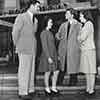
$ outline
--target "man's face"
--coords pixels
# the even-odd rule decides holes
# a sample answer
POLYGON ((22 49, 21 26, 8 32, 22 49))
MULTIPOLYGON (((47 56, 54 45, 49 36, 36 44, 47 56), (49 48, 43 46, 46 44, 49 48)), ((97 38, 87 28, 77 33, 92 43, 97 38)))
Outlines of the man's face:
POLYGON ((40 10, 40 4, 38 3, 37 2, 34 6, 32 3, 31 8, 32 13, 33 12, 36 12, 40 10))
POLYGON ((40 5, 41 4, 37 3, 34 5, 35 10, 38 11, 40 10, 40 5))
POLYGON ((66 11, 65 16, 66 19, 68 20, 72 18, 72 15, 70 11, 66 11))

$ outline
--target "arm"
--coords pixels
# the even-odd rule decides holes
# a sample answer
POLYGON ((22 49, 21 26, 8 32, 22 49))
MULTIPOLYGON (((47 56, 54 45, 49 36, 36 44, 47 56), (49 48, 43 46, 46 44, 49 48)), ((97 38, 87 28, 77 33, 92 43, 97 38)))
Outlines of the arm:
POLYGON ((63 39, 65 31, 65 27, 64 26, 66 25, 62 24, 61 25, 57 33, 56 34, 56 38, 59 40, 63 39))
POLYGON ((34 32, 38 31, 37 30, 38 24, 38 20, 35 16, 34 20, 33 25, 34 23, 34 32))
POLYGON ((82 29, 82 32, 79 37, 80 42, 82 43, 83 42, 88 38, 89 34, 93 33, 93 24, 89 22, 85 24, 87 25, 83 26, 85 27, 83 31, 82 29))
POLYGON ((46 35, 48 35, 44 32, 42 32, 41 35, 41 40, 42 48, 45 53, 47 58, 49 58, 50 57, 48 48, 47 37, 46 35))
POLYGON ((18 40, 20 36, 20 34, 23 24, 23 20, 21 15, 18 15, 18 17, 16 19, 13 27, 12 34, 14 45, 16 45, 18 40))
POLYGON ((43 50, 45 53, 49 63, 52 64, 53 62, 53 61, 50 56, 48 46, 48 39, 47 41, 48 38, 46 33, 41 33, 41 41, 43 50))

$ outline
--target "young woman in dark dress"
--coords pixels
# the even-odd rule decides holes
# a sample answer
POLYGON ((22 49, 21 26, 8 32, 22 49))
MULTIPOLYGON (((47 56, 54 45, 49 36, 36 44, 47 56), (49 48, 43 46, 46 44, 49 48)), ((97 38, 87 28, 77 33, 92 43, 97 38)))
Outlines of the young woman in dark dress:
POLYGON ((50 93, 57 94, 58 94, 58 90, 56 86, 57 79, 59 71, 57 67, 57 53, 55 44, 55 40, 53 35, 51 31, 50 31, 53 25, 53 20, 49 17, 47 16, 44 21, 43 23, 44 25, 44 29, 41 34, 40 36, 41 40, 42 48, 42 53, 40 58, 39 71, 40 72, 45 72, 44 77, 45 89, 45 93, 48 95, 52 94, 50 93), (49 81, 51 72, 53 72, 52 79, 52 85, 50 88, 49 81))

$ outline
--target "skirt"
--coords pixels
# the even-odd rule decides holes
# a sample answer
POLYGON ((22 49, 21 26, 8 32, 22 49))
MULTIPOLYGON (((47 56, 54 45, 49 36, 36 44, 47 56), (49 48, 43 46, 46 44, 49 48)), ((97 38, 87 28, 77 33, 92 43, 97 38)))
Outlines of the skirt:
POLYGON ((55 57, 51 58, 53 59, 53 64, 49 64, 48 61, 47 57, 46 57, 43 55, 41 55, 38 69, 38 72, 48 72, 48 71, 52 72, 58 70, 57 62, 57 58, 55 57))
POLYGON ((90 73, 96 73, 96 51, 94 50, 83 50, 85 51, 81 51, 80 64, 80 68, 79 72, 86 73, 87 74, 88 73, 92 74, 90 73))

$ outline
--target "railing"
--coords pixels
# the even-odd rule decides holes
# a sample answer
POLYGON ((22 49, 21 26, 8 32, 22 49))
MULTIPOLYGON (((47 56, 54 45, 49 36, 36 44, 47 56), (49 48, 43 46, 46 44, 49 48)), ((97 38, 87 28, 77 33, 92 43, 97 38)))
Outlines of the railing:
MULTIPOLYGON (((57 10, 53 10, 41 11, 35 14, 43 14, 56 13, 65 12, 67 10, 65 9, 55 9, 57 10)), ((77 7, 73 9, 80 10, 90 10, 97 9, 97 7, 95 6, 92 6, 88 7, 77 7)), ((13 17, 15 17, 19 14, 3 14, 5 15, 0 15, 0 18, 13 17)))

